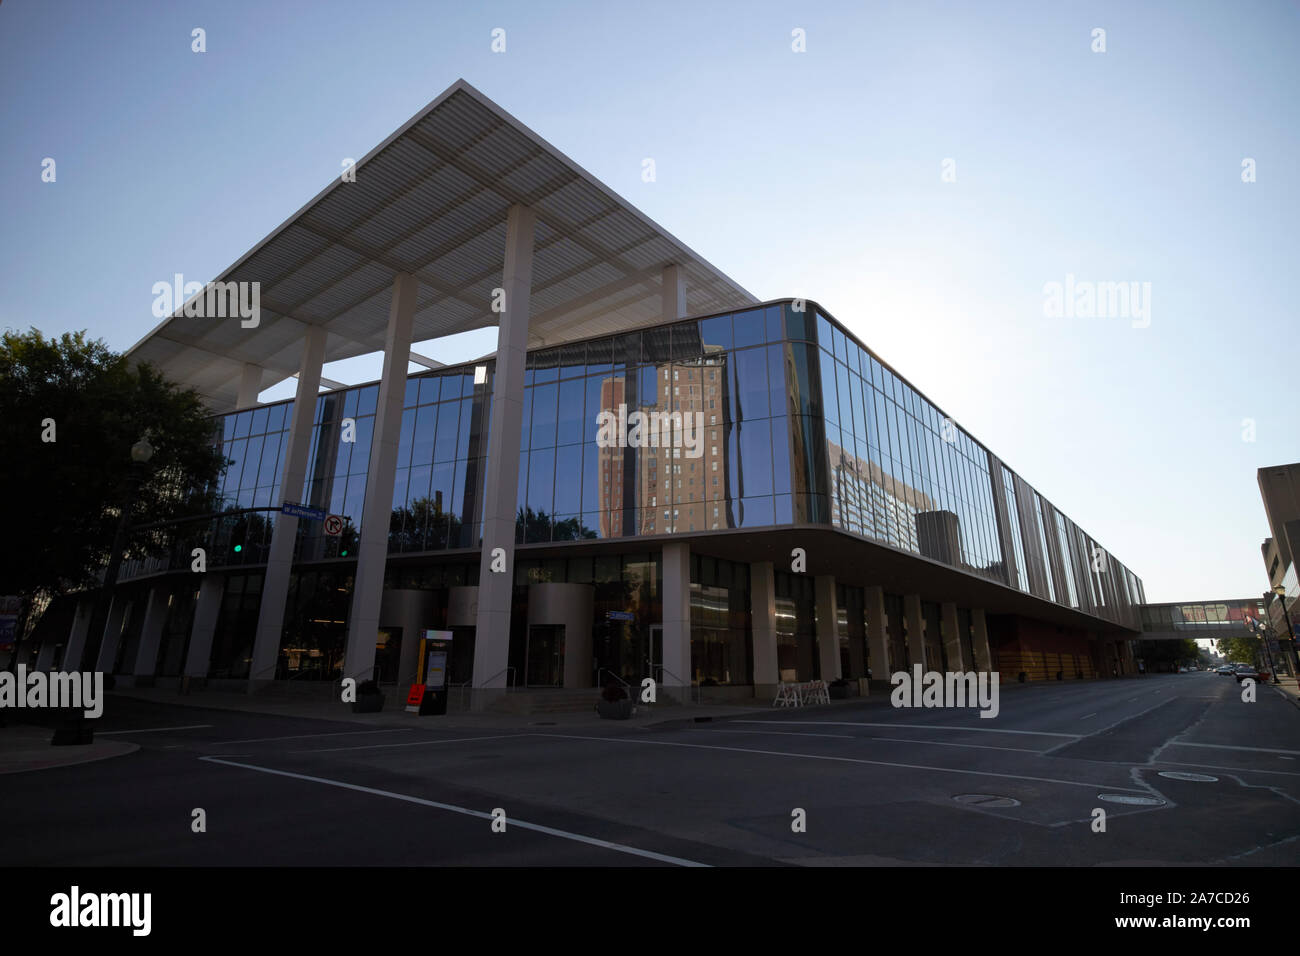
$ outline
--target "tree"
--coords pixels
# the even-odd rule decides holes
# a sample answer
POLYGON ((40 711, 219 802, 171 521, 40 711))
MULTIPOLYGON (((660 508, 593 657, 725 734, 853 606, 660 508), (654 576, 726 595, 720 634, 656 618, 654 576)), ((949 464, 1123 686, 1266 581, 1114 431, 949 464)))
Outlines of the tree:
POLYGON ((1239 663, 1256 664, 1262 649, 1262 643, 1260 638, 1248 634, 1237 637, 1221 638, 1218 642, 1219 652, 1228 663, 1239 663))
POLYGON ((0 553, 0 578, 5 592, 23 597, 25 606, 71 591, 97 586, 132 486, 138 484, 128 519, 127 556, 142 557, 167 553, 171 539, 142 526, 214 510, 212 491, 226 464, 217 447, 213 421, 197 393, 169 382, 149 364, 134 365, 100 340, 87 340, 84 330, 50 339, 34 328, 26 334, 7 329, 0 340, 0 442, 7 460, 0 470, 0 499, 6 503, 6 547, 0 553), (154 450, 146 465, 133 464, 130 447, 145 436, 154 450))

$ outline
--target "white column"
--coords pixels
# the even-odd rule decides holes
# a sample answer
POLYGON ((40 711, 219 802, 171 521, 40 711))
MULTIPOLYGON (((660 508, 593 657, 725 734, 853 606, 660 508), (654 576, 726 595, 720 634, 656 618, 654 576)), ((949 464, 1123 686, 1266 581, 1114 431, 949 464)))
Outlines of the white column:
POLYGON ((818 575, 815 579, 815 594, 818 642, 821 679, 828 681, 839 679, 842 675, 838 626, 838 613, 835 580, 833 575, 818 575))
POLYGON ((774 566, 772 562, 755 562, 750 565, 751 623, 753 662, 753 679, 756 697, 774 697, 779 681, 778 649, 775 616, 774 566))
POLYGON ((869 657, 868 663, 873 681, 889 681, 892 671, 888 635, 886 631, 883 587, 866 587, 864 591, 865 603, 865 611, 869 657))
POLYGON ((919 595, 905 595, 904 600, 904 616, 907 635, 907 644, 911 668, 919 663, 926 669, 930 669, 925 654, 925 631, 920 599, 919 595))
MULTIPOLYGON (((283 622, 295 547, 298 519, 280 512, 275 521, 263 589, 249 675, 251 691, 257 681, 274 680, 283 628, 283 622)), ((291 423, 279 501, 299 502, 303 493, 326 343, 326 330, 312 325, 306 330, 291 423)))
POLYGON ((686 290, 684 273, 678 265, 673 264, 665 267, 662 272, 661 281, 661 298, 662 318, 664 322, 672 322, 686 317, 686 290))
POLYGON ((987 672, 992 670, 992 661, 987 629, 985 611, 981 608, 975 608, 971 610, 972 630, 972 641, 975 660, 974 664, 975 670, 987 672))
POLYGON ((94 670, 105 673, 112 673, 123 626, 124 619, 131 602, 118 594, 113 594, 94 670))
POLYGON ((419 287, 414 275, 398 274, 394 280, 385 344, 382 376, 379 388, 360 533, 357 568, 350 612, 343 675, 359 681, 372 679, 383 589, 402 410, 412 336, 413 318, 419 287))
POLYGON ((68 672, 80 670, 95 604, 95 599, 93 595, 78 601, 60 664, 61 671, 68 672))
POLYGON ((206 677, 208 673, 212 646, 224 592, 225 578, 218 574, 206 574, 200 584, 189 645, 183 672, 187 677, 206 677))
POLYGON ((682 704, 690 701, 691 671, 690 576, 690 553, 688 543, 665 543, 663 550, 663 587, 662 602, 663 610, 662 659, 663 667, 662 684, 670 689, 678 689, 682 704))
MULTIPOLYGON (((516 205, 509 208, 503 276, 504 308, 500 318, 489 435, 488 472, 485 490, 473 676, 474 690, 490 688, 499 690, 506 688, 513 592, 516 507, 522 421, 523 385, 528 337, 535 214, 530 208, 516 205)), ((485 697, 476 691, 474 705, 480 707, 485 697)))
POLYGON ((966 648, 959 632, 959 620, 955 603, 948 602, 941 604, 942 637, 949 670, 956 672, 965 672, 971 669, 971 662, 966 660, 966 648))
POLYGON ((236 401, 236 409, 242 409, 249 408, 257 405, 260 391, 263 370, 261 366, 251 363, 243 363, 236 401))
POLYGON ((135 660, 125 665, 129 672, 137 677, 151 677, 155 674, 160 643, 170 604, 170 593, 166 588, 156 587, 150 590, 146 604, 144 618, 136 648, 135 660))

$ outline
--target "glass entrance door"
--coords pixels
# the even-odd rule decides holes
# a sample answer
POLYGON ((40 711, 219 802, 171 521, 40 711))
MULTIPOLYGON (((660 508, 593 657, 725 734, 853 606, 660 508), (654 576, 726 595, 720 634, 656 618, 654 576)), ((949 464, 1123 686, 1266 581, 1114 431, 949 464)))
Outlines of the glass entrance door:
POLYGON ((525 667, 525 684, 530 687, 560 687, 563 683, 563 667, 565 626, 561 625, 529 625, 525 667))
POLYGON ((662 668, 663 664, 663 626, 659 624, 652 624, 649 628, 649 644, 646 676, 652 677, 658 684, 663 682, 662 668))

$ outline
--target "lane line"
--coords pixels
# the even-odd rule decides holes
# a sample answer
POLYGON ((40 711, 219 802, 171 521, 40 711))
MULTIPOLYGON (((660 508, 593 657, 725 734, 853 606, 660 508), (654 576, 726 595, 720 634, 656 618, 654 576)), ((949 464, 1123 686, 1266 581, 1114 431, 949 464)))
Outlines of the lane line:
POLYGON ((479 737, 417 741, 388 744, 366 745, 351 747, 329 748, 316 748, 307 750, 287 751, 292 754, 303 754, 350 751, 416 746, 436 744, 470 742, 482 740, 493 740, 529 736, 526 732, 514 734, 485 736, 479 737))
POLYGON ((771 731, 753 731, 695 728, 699 731, 712 733, 754 735, 778 735, 846 739, 863 739, 853 735, 845 735, 789 732, 771 731))
POLYGON ((415 728, 389 728, 389 729, 361 731, 290 735, 274 737, 257 738, 227 741, 220 742, 221 745, 228 745, 258 742, 267 742, 296 739, 350 735, 359 735, 400 732, 410 732, 415 728))
MULTIPOLYGON (((480 811, 403 794, 334 780, 252 765, 211 756, 198 758, 204 761, 251 770, 263 773, 307 781, 448 811, 486 820, 494 819, 491 813, 480 811)), ((709 867, 709 864, 666 855, 507 817, 508 825, 618 852, 686 867, 709 867)))
POLYGON ((1096 716, 1096 712, 1093 712, 1078 719, 1084 720, 1096 716))
POLYGON ((105 731, 96 730, 95 733, 99 735, 114 735, 144 733, 157 733, 161 732, 210 728, 214 725, 206 724, 200 725, 190 725, 167 727, 105 731))
POLYGON ((1162 760, 1158 760, 1148 766, 1155 767, 1162 765, 1183 766, 1215 769, 1236 774, 1267 774, 1293 776, 1300 777, 1300 772, 1267 770, 1251 768, 1234 767, 1162 760))
POLYGON ((859 740, 897 742, 918 745, 958 747, 959 748, 1004 751, 1031 754, 1040 754, 1040 751, 1030 748, 1016 748, 982 745, 901 738, 870 736, 852 738, 859 740))
POLYGON ((1254 752, 1293 755, 1300 755, 1300 751, 1274 748, 1269 748, 1229 745, 1219 745, 1203 743, 1194 743, 1174 740, 1170 742, 1169 746, 1179 746, 1254 752))
POLYGON ((795 758, 880 766, 972 776, 1000 778, 1117 791, 1124 791, 1145 794, 1149 791, 1128 787, 988 771, 970 770, 836 756, 808 754, 666 741, 652 741, 641 738, 619 737, 595 737, 546 733, 540 733, 535 736, 582 740, 680 747, 795 758))
POLYGON ((924 729, 970 732, 979 732, 1066 738, 1072 740, 1080 739, 1085 735, 1047 732, 1040 732, 982 727, 968 727, 944 725, 924 725, 900 723, 829 721, 793 721, 736 719, 733 723, 795 725, 881 727, 895 730, 924 729))

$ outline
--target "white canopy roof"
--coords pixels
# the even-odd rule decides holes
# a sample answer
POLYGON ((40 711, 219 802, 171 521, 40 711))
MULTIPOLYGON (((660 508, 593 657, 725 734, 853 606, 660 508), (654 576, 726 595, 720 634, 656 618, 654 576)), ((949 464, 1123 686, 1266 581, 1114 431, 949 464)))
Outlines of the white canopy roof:
POLYGON ((244 362, 263 367, 262 390, 298 372, 306 325, 327 328, 326 362, 383 350, 393 275, 406 271, 421 282, 413 334, 416 342, 496 324, 491 291, 501 285, 507 208, 516 202, 536 210, 530 329, 533 345, 551 344, 638 327, 661 320, 660 270, 676 263, 685 277, 688 314, 706 314, 754 304, 758 300, 463 80, 459 80, 357 164, 354 183, 337 179, 214 281, 260 283, 261 318, 257 328, 243 328, 239 318, 186 318, 179 308, 127 353, 133 360, 153 362, 172 380, 195 387, 216 410, 233 408, 244 362))

